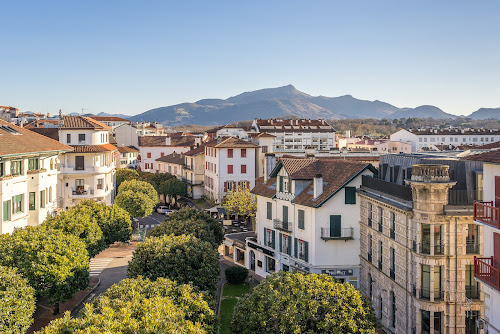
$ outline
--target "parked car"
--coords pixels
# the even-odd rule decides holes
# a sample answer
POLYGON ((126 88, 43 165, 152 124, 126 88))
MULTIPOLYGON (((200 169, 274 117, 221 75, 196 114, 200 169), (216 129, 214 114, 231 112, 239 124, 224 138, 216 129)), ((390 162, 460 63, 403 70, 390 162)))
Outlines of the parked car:
POLYGON ((167 206, 158 206, 158 209, 157 207, 156 211, 161 214, 165 214, 169 211, 172 211, 170 210, 169 210, 167 206))
POLYGON ((170 210, 166 210, 165 215, 167 215, 167 216, 174 212, 176 210, 172 210, 168 209, 170 210))

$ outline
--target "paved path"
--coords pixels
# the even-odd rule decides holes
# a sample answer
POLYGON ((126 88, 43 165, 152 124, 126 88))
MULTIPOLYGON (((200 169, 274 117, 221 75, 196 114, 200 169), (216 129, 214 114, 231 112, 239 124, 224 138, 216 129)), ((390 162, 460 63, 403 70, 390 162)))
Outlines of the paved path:
POLYGON ((90 262, 90 276, 99 276, 99 275, 108 265, 113 259, 114 258, 92 258, 90 262))

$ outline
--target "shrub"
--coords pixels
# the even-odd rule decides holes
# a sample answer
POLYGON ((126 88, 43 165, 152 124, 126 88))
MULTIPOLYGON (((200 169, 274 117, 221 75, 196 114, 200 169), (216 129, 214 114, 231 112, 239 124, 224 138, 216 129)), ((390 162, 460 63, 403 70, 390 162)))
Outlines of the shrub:
POLYGON ((249 271, 247 270, 249 269, 239 266, 230 266, 232 267, 228 267, 225 271, 225 277, 229 284, 240 284, 244 282, 248 276, 249 271))

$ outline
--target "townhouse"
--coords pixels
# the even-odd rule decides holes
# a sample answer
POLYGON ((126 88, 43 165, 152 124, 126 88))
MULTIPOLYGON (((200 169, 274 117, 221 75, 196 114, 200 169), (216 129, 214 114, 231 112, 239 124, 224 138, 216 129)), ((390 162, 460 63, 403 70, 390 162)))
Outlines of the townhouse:
POLYGON ((142 136, 138 138, 138 148, 140 152, 139 157, 139 167, 141 171, 154 172, 157 170, 156 163, 156 159, 174 153, 184 153, 200 145, 201 143, 201 138, 192 136, 174 136, 169 135, 165 136, 142 136))
POLYGON ((117 147, 117 149, 120 155, 120 159, 119 168, 130 168, 135 169, 137 168, 139 163, 138 160, 139 150, 136 148, 132 146, 119 146, 121 147, 117 147))
POLYGON ((34 226, 42 223, 48 215, 53 213, 57 208, 57 202, 58 192, 57 188, 58 174, 58 156, 66 152, 70 152, 72 148, 57 141, 25 129, 0 120, 0 214, 1 220, 0 233, 11 233, 16 229, 28 226, 34 226))
POLYGON ((91 118, 104 124, 108 126, 113 130, 117 127, 124 124, 128 124, 132 123, 128 120, 120 117, 110 116, 91 116, 91 118))
POLYGON ((360 274, 360 256, 359 200, 355 191, 361 184, 361 176, 372 176, 377 171, 370 164, 331 160, 319 158, 302 159, 282 158, 271 171, 269 177, 259 178, 253 191, 257 198, 256 228, 257 238, 248 238, 246 243, 247 255, 246 265, 258 275, 264 277, 278 270, 288 271, 293 270, 327 274, 358 287, 360 274))

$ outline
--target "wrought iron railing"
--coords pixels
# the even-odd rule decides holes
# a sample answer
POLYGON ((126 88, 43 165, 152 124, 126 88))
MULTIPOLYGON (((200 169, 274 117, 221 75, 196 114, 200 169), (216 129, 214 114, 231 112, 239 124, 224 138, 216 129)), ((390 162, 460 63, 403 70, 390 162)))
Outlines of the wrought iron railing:
POLYGON ((273 220, 274 228, 276 229, 288 232, 291 232, 292 224, 291 222, 286 222, 279 219, 275 219, 273 220))
POLYGON ((321 228, 321 238, 325 240, 333 240, 337 239, 344 240, 353 239, 353 228, 351 227, 349 228, 334 229, 326 228, 321 228))

